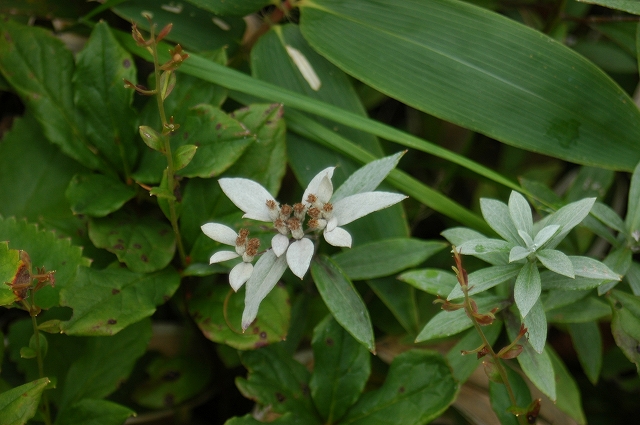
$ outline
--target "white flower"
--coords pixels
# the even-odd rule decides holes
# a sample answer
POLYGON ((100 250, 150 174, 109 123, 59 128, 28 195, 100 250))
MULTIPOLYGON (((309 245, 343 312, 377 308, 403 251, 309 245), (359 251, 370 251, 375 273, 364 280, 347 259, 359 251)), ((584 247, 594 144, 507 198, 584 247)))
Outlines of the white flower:
POLYGON ((216 223, 205 223, 201 228, 205 235, 218 242, 233 246, 235 246, 235 251, 220 251, 213 254, 210 259, 210 264, 221 262, 241 257, 243 261, 234 266, 229 275, 229 281, 232 288, 236 291, 249 279, 253 271, 252 261, 257 252, 259 245, 258 238, 248 239, 249 232, 245 229, 241 229, 239 235, 232 229, 224 225, 216 223))
POLYGON ((338 200, 333 204, 329 202, 333 194, 333 188, 331 179, 335 166, 323 170, 313 178, 303 195, 303 200, 308 208, 307 212, 311 218, 308 226, 313 229, 323 230, 324 239, 331 245, 342 247, 351 247, 352 241, 351 235, 345 230, 340 227, 373 212, 386 208, 403 200, 407 196, 399 194, 384 192, 370 192, 356 193, 338 200))

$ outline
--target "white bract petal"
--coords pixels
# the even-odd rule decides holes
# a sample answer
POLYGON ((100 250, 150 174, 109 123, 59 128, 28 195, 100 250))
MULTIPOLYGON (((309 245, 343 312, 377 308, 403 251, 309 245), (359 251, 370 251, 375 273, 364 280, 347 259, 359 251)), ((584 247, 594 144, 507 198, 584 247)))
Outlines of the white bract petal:
POLYGON ((309 266, 314 253, 314 244, 308 238, 303 238, 294 242, 289 247, 286 256, 287 262, 292 272, 302 280, 309 266))
POLYGON ((325 176, 331 179, 334 171, 335 167, 328 167, 317 174, 311 181, 304 192, 302 198, 302 202, 306 202, 307 198, 309 194, 314 194, 317 196, 319 189, 320 184, 325 176))
POLYGON ((338 220, 334 215, 326 224, 326 232, 330 232, 334 230, 338 225, 338 220))
POLYGON ((210 264, 212 264, 225 261, 239 257, 239 256, 236 252, 228 251, 220 251, 213 254, 210 259, 210 264))
POLYGON ((286 236, 281 234, 277 234, 272 238, 271 245, 273 250, 276 256, 279 257, 286 251, 289 245, 289 238, 286 236))
POLYGON ((340 226, 351 222, 357 219, 376 211, 386 208, 399 202, 408 197, 400 194, 385 192, 365 192, 346 197, 340 200, 333 205, 333 215, 337 220, 337 225, 340 226))
POLYGON ((243 331, 247 329, 256 318, 261 301, 265 298, 282 276, 287 267, 287 264, 285 256, 276 257, 272 250, 268 250, 258 261, 255 266, 253 272, 246 285, 245 306, 242 317, 242 327, 243 331))
POLYGON ((247 282, 251 275, 253 270, 253 266, 251 263, 241 262, 234 267, 231 271, 229 275, 229 281, 230 285, 235 292, 246 282, 247 282))
POLYGON ((235 246, 238 235, 234 230, 227 226, 217 223, 207 223, 203 225, 202 224, 201 228, 204 234, 215 241, 228 245, 235 246))
POLYGON ((337 227, 330 231, 325 230, 323 234, 326 241, 330 244, 334 246, 343 247, 351 247, 352 239, 350 235, 347 231, 340 227, 337 227))
POLYGON ((223 178, 219 180, 220 186, 229 199, 240 209, 245 213, 243 217, 262 221, 271 221, 268 208, 266 204, 268 200, 276 201, 271 194, 263 187, 259 184, 251 180, 240 178, 223 178))

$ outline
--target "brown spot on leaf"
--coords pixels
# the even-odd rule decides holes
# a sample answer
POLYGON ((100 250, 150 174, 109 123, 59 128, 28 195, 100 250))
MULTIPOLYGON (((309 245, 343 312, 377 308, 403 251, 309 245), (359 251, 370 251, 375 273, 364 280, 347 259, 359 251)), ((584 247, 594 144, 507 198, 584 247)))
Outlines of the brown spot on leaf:
POLYGON ((282 393, 278 392, 275 395, 277 400, 281 403, 285 401, 286 399, 286 398, 282 393))
POLYGON ((166 394, 164 398, 164 402, 165 406, 170 407, 172 407, 174 403, 175 397, 173 394, 169 393, 170 394, 166 394))
POLYGON ((143 247, 140 244, 136 243, 132 245, 134 246, 133 247, 136 249, 140 249, 143 247))
POLYGON ((113 295, 118 295, 116 294, 120 293, 120 290, 113 288, 115 289, 111 289, 113 290, 111 291, 113 295))
POLYGON ((403 393, 405 392, 405 388, 403 387, 404 386, 400 387, 398 391, 400 392, 398 393, 403 393))
POLYGON ((107 324, 112 325, 116 324, 117 322, 117 320, 113 319, 109 319, 107 322, 107 324))
POLYGON ((129 68, 131 65, 131 61, 129 59, 125 59, 123 62, 123 67, 125 68, 129 68))
POLYGON ((216 130, 220 130, 222 126, 222 124, 221 123, 217 123, 215 127, 216 130))
POLYGON ((143 255, 140 256, 141 261, 147 263, 149 261, 147 256, 143 254, 143 255))
POLYGON ((267 337, 267 333, 265 331, 261 331, 259 335, 261 339, 266 339, 267 337))
POLYGON ((326 338, 326 340, 325 341, 327 346, 333 346, 334 344, 334 340, 331 338, 326 338))
POLYGON ((180 378, 181 374, 179 371, 171 370, 165 373, 161 378, 163 381, 172 382, 177 380, 180 378))
POLYGON ((112 248, 116 250, 124 250, 124 246, 121 244, 117 244, 112 247, 112 248))
POLYGON ((303 395, 304 396, 308 396, 310 392, 308 385, 304 383, 302 383, 300 389, 301 387, 301 391, 303 395))
POLYGON ((159 235, 162 236, 166 235, 169 231, 168 229, 163 229, 159 231, 159 235))
POLYGON ((183 139, 186 139, 184 140, 188 139, 189 136, 189 132, 187 131, 186 130, 183 134, 183 139))

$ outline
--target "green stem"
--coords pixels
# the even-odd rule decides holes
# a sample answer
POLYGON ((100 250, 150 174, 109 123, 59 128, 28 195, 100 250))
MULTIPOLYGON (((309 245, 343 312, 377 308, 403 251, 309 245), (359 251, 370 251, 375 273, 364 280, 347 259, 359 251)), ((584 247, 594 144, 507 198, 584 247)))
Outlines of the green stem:
MULTIPOLYGON (((33 308, 28 308, 31 316, 35 339, 35 345, 36 357, 39 375, 39 378, 45 378, 44 371, 43 360, 40 343, 38 326, 35 312, 33 308)), ((42 393, 43 414, 43 418, 45 425, 52 425, 50 409, 47 395, 46 391, 42 393)), ((33 307, 35 307, 34 298, 35 291, 31 290, 31 296, 33 307)))
MULTIPOLYGON (((162 125, 162 130, 164 145, 164 151, 167 162, 167 184, 172 194, 174 194, 175 184, 175 172, 169 136, 165 132, 168 123, 164 108, 164 101, 161 88, 160 75, 160 67, 158 58, 157 47, 154 36, 154 26, 152 25, 150 33, 150 39, 154 41, 151 44, 154 64, 155 86, 155 94, 162 125)), ((175 199, 169 198, 167 200, 169 208, 170 221, 176 238, 177 246, 183 268, 186 267, 187 263, 185 250, 182 241, 178 224, 178 219, 175 204, 175 199)))

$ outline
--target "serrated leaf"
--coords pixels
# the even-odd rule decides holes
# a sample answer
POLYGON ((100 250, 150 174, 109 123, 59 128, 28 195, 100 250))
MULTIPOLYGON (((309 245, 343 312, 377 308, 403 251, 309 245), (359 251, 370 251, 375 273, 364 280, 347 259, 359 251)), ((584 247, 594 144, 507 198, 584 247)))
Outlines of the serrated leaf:
POLYGON ((640 300, 636 297, 624 292, 613 289, 609 296, 609 301, 611 305, 612 315, 611 329, 616 343, 628 359, 635 364, 638 372, 640 375, 640 354, 637 349, 640 344, 640 300))
POLYGON ((240 350, 254 349, 280 341, 286 338, 290 322, 291 309, 289 295, 283 286, 276 285, 261 303, 256 320, 245 333, 241 333, 240 328, 242 314, 244 307, 245 293, 243 288, 236 294, 230 294, 231 288, 224 286, 208 287, 204 285, 198 285, 188 303, 189 312, 205 337, 212 341, 225 344, 240 350), (237 328, 229 328, 229 324, 237 328))
POLYGON ((619 167, 630 171, 640 157, 635 145, 640 133, 636 125, 640 115, 624 91, 591 62, 565 46, 533 29, 492 11, 464 2, 442 0, 434 2, 416 0, 399 3, 389 0, 363 5, 357 0, 312 0, 301 6, 301 32, 315 49, 348 73, 376 89, 420 110, 512 145, 564 159, 612 169, 619 167), (380 19, 393 9, 394 20, 380 19), (618 122, 614 132, 608 122, 618 122), (461 52, 460 45, 474 46, 461 52), (598 90, 586 90, 597 86, 598 90))
MULTIPOLYGON (((471 273, 468 276, 469 295, 472 295, 483 292, 493 287, 509 280, 517 276, 523 267, 523 264, 509 264, 511 265, 498 266, 494 266, 481 269, 471 273)), ((455 285, 446 299, 451 300, 461 298, 463 297, 463 292, 459 285, 455 285)))
POLYGON ((210 363, 201 359, 183 355, 174 358, 159 357, 153 360, 146 368, 148 379, 137 386, 131 397, 138 404, 147 408, 154 409, 170 408, 178 405, 192 398, 203 391, 211 377, 211 367, 210 363))
POLYGON ((353 280, 361 280, 377 278, 391 275, 410 267, 417 266, 431 256, 445 248, 447 244, 437 241, 429 241, 407 238, 393 238, 363 244, 337 254, 332 257, 333 261, 353 280))
POLYGON ((397 277, 398 279, 409 284, 418 289, 425 292, 443 297, 445 297, 449 295, 454 287, 458 282, 455 274, 449 271, 436 269, 420 269, 406 272, 397 277))
POLYGON ((526 317, 529 311, 539 298, 541 291, 541 284, 540 275, 536 266, 535 263, 527 262, 522 268, 518 274, 514 288, 514 299, 522 317, 526 317))
POLYGON ((313 261, 311 267, 311 275, 322 298, 335 319, 357 340, 364 345, 371 351, 375 351, 373 331, 368 311, 360 296, 349 279, 334 261, 325 256, 320 256, 313 261))
POLYGON ((572 263, 568 256, 560 251, 551 249, 544 249, 536 252, 536 258, 548 269, 556 273, 566 276, 573 279, 575 276, 572 263))
MULTIPOLYGON (((442 311, 438 313, 426 324, 417 337, 415 342, 420 342, 438 338, 452 336, 469 328, 473 325, 463 308, 455 311, 442 311)), ((505 307, 508 303, 504 298, 493 296, 479 296, 474 298, 480 313, 485 313, 490 310, 497 307, 499 310, 505 307)))
POLYGON ((97 217, 103 217, 121 208, 126 202, 134 197, 136 192, 134 188, 124 184, 120 181, 112 177, 100 174, 75 174, 65 192, 65 195, 71 206, 72 211, 76 214, 84 214, 97 217), (97 192, 101 196, 96 196, 97 192))
POLYGON ((502 202, 494 199, 480 198, 480 205, 483 217, 489 226, 497 233, 506 240, 516 245, 523 245, 523 241, 518 234, 516 227, 511 219, 508 206, 502 202))
POLYGON ((9 284, 13 281, 22 263, 20 256, 19 250, 9 249, 8 242, 0 242, 0 305, 8 305, 13 303, 17 298, 13 292, 9 284))
POLYGON ((63 43, 42 28, 25 26, 10 20, 2 23, 0 39, 0 71, 20 96, 41 125, 47 139, 60 147, 62 151, 91 169, 109 170, 109 166, 97 155, 97 150, 86 137, 74 105, 72 79, 74 68, 72 53, 64 47, 63 43))
POLYGON ((314 368, 309 384, 314 404, 326 423, 332 423, 341 418, 350 406, 358 400, 370 374, 370 355, 366 348, 350 335, 329 315, 314 329, 312 344, 314 355, 314 368))
POLYGON ((151 338, 151 327, 150 320, 143 320, 124 329, 115 335, 106 337, 94 337, 89 339, 83 353, 70 367, 65 380, 59 414, 62 415, 64 411, 83 399, 97 399, 105 397, 115 391, 119 384, 129 376, 137 359, 143 355, 151 338))
POLYGON ((123 89, 123 79, 136 83, 136 67, 131 55, 121 47, 112 34, 106 22, 97 22, 84 49, 78 53, 73 78, 74 99, 79 118, 84 124, 85 132, 88 142, 98 150, 112 168, 127 176, 138 157, 139 146, 135 139, 135 130, 136 112, 131 106, 135 90, 123 89))
MULTIPOLYGON (((548 396, 552 401, 556 401, 556 390, 555 375, 551 360, 546 349, 541 353, 537 353, 529 343, 522 341, 523 351, 517 358, 522 370, 538 389, 548 396)), ((509 337, 512 341, 516 337, 519 331, 520 325, 513 316, 507 322, 507 329, 509 337)))
POLYGON ((36 303, 39 307, 46 309, 59 304, 59 293, 61 289, 72 285, 75 280, 78 266, 90 266, 90 261, 82 256, 82 248, 73 246, 68 239, 60 239, 55 233, 39 230, 36 225, 30 224, 25 221, 18 221, 13 218, 4 219, 0 217, 0 241, 9 241, 9 247, 15 249, 22 249, 28 253, 34 267, 43 267, 48 271, 55 271, 55 287, 47 286, 37 292, 36 303))
POLYGON ((129 408, 107 400, 82 399, 56 417, 56 425, 120 425, 128 418, 135 416, 135 412, 129 408))
POLYGON ((346 181, 335 191, 331 199, 334 203, 343 198, 359 193, 374 191, 386 177, 397 165, 400 159, 407 151, 403 151, 371 162, 360 168, 348 177, 346 181))
POLYGON ((37 380, 6 391, 0 394, 0 417, 3 418, 3 424, 10 425, 23 425, 36 414, 42 392, 50 381, 48 378, 42 378, 37 380))
POLYGON ((92 336, 116 334, 128 326, 152 315, 155 311, 157 306, 167 301, 177 289, 180 283, 180 277, 176 271, 170 268, 150 274, 136 273, 120 268, 109 268, 102 270, 96 270, 84 267, 79 269, 77 280, 73 286, 62 290, 60 294, 60 304, 74 309, 74 313, 70 320, 60 323, 62 332, 71 335, 87 335, 92 336))
POLYGON ((198 146, 198 152, 187 166, 177 173, 186 177, 201 177, 206 178, 218 175, 226 170, 241 157, 244 151, 255 141, 255 137, 246 127, 217 107, 202 104, 195 107, 191 110, 184 125, 189 130, 185 135, 182 142, 198 146))
POLYGON ((147 273, 162 269, 168 265, 174 255, 176 242, 174 233, 167 223, 157 221, 149 217, 139 217, 123 213, 119 213, 110 217, 92 219, 89 223, 89 236, 96 247, 104 248, 113 253, 134 272, 147 273))
POLYGON ((248 379, 236 378, 236 386, 244 396, 257 401, 264 405, 270 405, 273 411, 279 413, 291 412, 311 425, 321 423, 315 412, 315 408, 311 399, 309 385, 310 375, 307 369, 288 355, 280 346, 274 345, 258 350, 241 352, 242 363, 248 370, 248 379))
POLYGON ((421 350, 410 350, 395 357, 391 365, 385 382, 380 389, 366 393, 350 408, 345 416, 340 420, 340 424, 357 425, 372 424, 376 425, 388 423, 389 418, 402 418, 403 423, 427 423, 440 415, 454 401, 458 387, 444 358, 438 354, 421 350))
POLYGON ((602 337, 597 322, 591 321, 582 323, 570 323, 568 326, 568 331, 570 335, 580 363, 585 373, 589 380, 593 385, 597 384, 600 372, 602 367, 603 354, 602 337))

